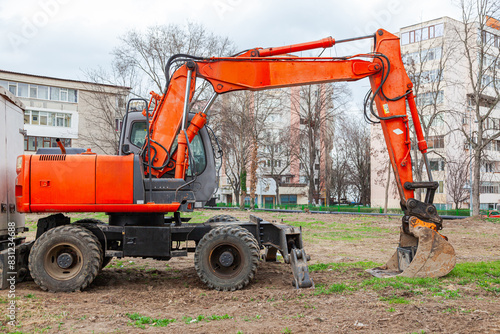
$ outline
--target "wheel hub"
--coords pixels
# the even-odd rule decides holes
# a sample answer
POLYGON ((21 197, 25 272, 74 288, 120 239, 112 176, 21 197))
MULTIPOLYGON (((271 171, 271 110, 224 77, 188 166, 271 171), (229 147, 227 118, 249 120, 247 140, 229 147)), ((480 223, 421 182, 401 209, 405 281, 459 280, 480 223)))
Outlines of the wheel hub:
POLYGON ((219 260, 220 264, 225 267, 228 267, 232 265, 234 261, 234 257, 232 253, 228 251, 225 251, 220 255, 219 260))
POLYGON ((69 268, 72 264, 73 264, 74 260, 72 255, 68 253, 61 253, 57 258, 57 264, 60 268, 65 269, 69 268))
POLYGON ((77 276, 83 267, 83 256, 81 250, 74 244, 67 242, 54 245, 47 251, 44 257, 44 268, 48 275, 57 280, 68 280, 77 276))

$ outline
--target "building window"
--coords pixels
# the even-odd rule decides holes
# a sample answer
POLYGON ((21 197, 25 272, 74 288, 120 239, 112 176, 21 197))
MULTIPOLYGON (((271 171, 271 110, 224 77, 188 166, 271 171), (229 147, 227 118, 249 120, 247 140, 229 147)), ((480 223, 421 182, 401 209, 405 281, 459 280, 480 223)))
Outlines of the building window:
POLYGON ((37 95, 38 99, 42 99, 47 100, 49 99, 49 87, 45 86, 37 86, 37 95))
POLYGON ((427 140, 428 146, 428 148, 444 148, 444 135, 440 135, 442 136, 429 136, 427 140))
POLYGON ((482 172, 486 172, 491 173, 496 171, 495 164, 495 162, 491 162, 492 161, 488 162, 483 162, 481 169, 482 172))
POLYGON ((437 191, 436 189, 436 193, 444 193, 444 181, 437 181, 439 185, 437 191))
POLYGON ((429 163, 431 171, 444 171, 444 160, 440 160, 442 159, 438 160, 430 160, 429 163))
POLYGON ((17 96, 17 84, 15 83, 9 83, 8 88, 11 93, 17 96))
POLYGON ((489 46, 493 46, 493 45, 498 48, 499 46, 500 48, 500 36, 498 36, 494 34, 483 30, 482 32, 481 30, 481 39, 483 44, 489 46))
POLYGON ((30 96, 28 97, 33 98, 37 98, 38 92, 38 86, 36 85, 30 85, 30 96))
POLYGON ((40 111, 26 110, 24 116, 24 124, 39 125, 51 126, 62 127, 71 127, 71 123, 72 115, 67 113, 63 113, 49 112, 40 111))
POLYGON ((426 71, 419 73, 414 74, 414 79, 419 80, 421 84, 426 84, 440 81, 442 78, 442 74, 440 70, 435 69, 435 70, 426 71))
POLYGON ((480 184, 480 193, 482 193, 487 194, 485 193, 494 194, 498 194, 499 192, 499 185, 498 183, 484 182, 480 184))
POLYGON ((0 79, 0 86, 2 86, 9 90, 13 94, 19 97, 32 98, 47 100, 59 101, 66 102, 77 103, 77 90, 66 88, 53 87, 23 83, 2 81, 0 79))
POLYGON ((297 204, 297 195, 280 195, 281 203, 282 204, 297 204))
MULTIPOLYGON (((24 141, 24 150, 27 151, 37 151, 37 149, 41 148, 58 147, 56 142, 56 138, 46 137, 25 136, 24 141)), ((61 141, 65 147, 71 147, 71 139, 64 138, 60 138, 61 141)))
POLYGON ((27 84, 22 83, 18 83, 17 86, 17 96, 22 97, 28 97, 29 93, 29 85, 27 84))
POLYGON ((432 122, 431 124, 431 119, 432 115, 423 115, 422 118, 423 122, 428 126, 432 126, 437 127, 442 126, 444 123, 443 114, 441 113, 439 114, 435 114, 433 118, 432 117, 432 122))
POLYGON ((434 38, 443 36, 444 25, 441 23, 439 24, 433 25, 417 29, 407 32, 401 33, 401 44, 404 45, 422 41, 434 38))
POLYGON ((444 95, 443 91, 431 91, 433 92, 422 93, 424 94, 419 94, 417 97, 417 105, 420 106, 424 106, 436 104, 441 104, 443 101, 444 95))

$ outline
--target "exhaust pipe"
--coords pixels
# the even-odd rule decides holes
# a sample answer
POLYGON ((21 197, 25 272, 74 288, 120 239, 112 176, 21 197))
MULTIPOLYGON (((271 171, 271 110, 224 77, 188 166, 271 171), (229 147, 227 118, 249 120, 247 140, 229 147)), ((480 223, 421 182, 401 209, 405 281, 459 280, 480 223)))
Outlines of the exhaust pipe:
POLYGON ((56 138, 56 142, 61 151, 61 154, 65 155, 66 154, 66 150, 64 146, 59 138, 56 138))

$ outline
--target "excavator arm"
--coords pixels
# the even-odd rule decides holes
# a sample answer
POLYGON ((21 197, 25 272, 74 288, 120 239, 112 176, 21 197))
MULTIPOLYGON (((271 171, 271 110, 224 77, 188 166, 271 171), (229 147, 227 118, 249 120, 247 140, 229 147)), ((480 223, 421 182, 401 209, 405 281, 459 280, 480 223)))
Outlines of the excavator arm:
POLYGON ((182 55, 175 56, 168 62, 179 61, 184 62, 169 79, 165 93, 161 95, 153 94, 155 108, 151 115, 150 134, 144 148, 149 146, 154 153, 153 158, 145 156, 147 171, 156 177, 161 177, 168 171, 175 170, 175 179, 185 179, 189 161, 189 143, 205 124, 207 111, 218 94, 241 90, 257 91, 276 88, 344 81, 354 81, 369 77, 371 86, 371 95, 367 97, 365 107, 381 125, 395 177, 404 213, 399 246, 395 254, 385 266, 369 270, 373 275, 381 277, 399 275, 415 277, 433 277, 446 275, 455 265, 455 254, 453 248, 439 232, 442 220, 432 203, 437 186, 432 180, 427 158, 427 146, 423 134, 412 89, 413 85, 406 72, 402 61, 399 38, 382 29, 372 36, 375 42, 374 52, 339 58, 295 57, 287 53, 329 47, 340 42, 330 38, 318 41, 276 48, 253 49, 233 57, 199 58, 182 55), (188 127, 187 120, 188 108, 196 88, 196 78, 202 78, 211 83, 215 92, 204 111, 197 114, 188 127), (427 166, 429 182, 414 182, 412 174, 410 127, 407 105, 410 111, 419 149, 427 166), (424 202, 414 199, 414 191, 420 188, 427 189, 424 202))

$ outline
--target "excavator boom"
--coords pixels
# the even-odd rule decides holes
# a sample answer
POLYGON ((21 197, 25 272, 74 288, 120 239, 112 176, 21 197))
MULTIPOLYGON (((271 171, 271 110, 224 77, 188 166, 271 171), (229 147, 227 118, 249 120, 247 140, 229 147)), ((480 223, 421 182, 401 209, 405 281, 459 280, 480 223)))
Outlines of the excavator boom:
MULTIPOLYGON (((151 144, 160 152, 160 145, 170 148, 179 132, 176 160, 176 177, 183 178, 189 158, 186 153, 189 140, 182 132, 182 122, 172 125, 170 120, 180 118, 182 103, 190 100, 194 92, 194 77, 203 78, 212 84, 215 95, 240 90, 256 91, 275 88, 343 81, 353 81, 369 77, 372 93, 365 106, 381 125, 391 163, 396 179, 402 207, 405 213, 398 250, 385 267, 375 268, 369 272, 380 277, 398 275, 413 276, 443 276, 454 268, 455 258, 453 247, 439 233, 442 220, 432 203, 438 184, 433 182, 427 158, 427 148, 418 114, 412 89, 413 85, 407 74, 401 56, 399 37, 380 29, 373 35, 375 46, 373 53, 340 58, 324 58, 283 56, 287 53, 334 46, 336 41, 330 37, 318 41, 268 49, 252 49, 234 57, 221 57, 205 59, 189 59, 175 72, 159 105, 166 107, 163 112, 155 112, 151 126, 151 144), (414 182, 412 172, 410 128, 407 106, 408 104, 417 140, 417 144, 427 167, 429 182, 414 182), (426 189, 425 202, 419 202, 414 197, 415 189, 426 189), (185 88, 185 96, 179 95, 185 88)), ((159 154, 152 163, 155 175, 162 175, 161 168, 169 158, 167 154, 159 154)))

